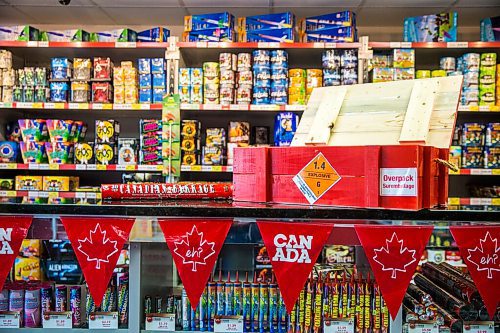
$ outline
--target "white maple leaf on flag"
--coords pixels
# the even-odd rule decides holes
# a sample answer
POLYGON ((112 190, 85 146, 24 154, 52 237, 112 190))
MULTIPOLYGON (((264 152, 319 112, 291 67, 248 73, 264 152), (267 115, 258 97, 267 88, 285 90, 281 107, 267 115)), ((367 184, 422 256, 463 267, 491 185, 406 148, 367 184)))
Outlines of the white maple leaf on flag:
POLYGON ((183 259, 183 264, 192 264, 192 271, 195 272, 197 271, 197 265, 206 265, 206 259, 215 254, 214 245, 215 247, 215 242, 207 242, 204 238, 203 232, 198 232, 196 226, 194 225, 191 231, 186 233, 186 235, 182 236, 182 240, 179 242, 174 242, 175 246, 174 253, 183 259))
POLYGON ((497 239, 492 237, 489 231, 485 234, 484 239, 480 239, 479 246, 473 249, 468 249, 469 254, 467 258, 472 263, 477 266, 477 271, 487 271, 487 279, 493 279, 493 271, 500 271, 500 263, 498 254, 500 250, 497 239))
POLYGON ((102 231, 100 224, 98 223, 93 231, 90 231, 89 237, 87 237, 82 240, 78 239, 79 245, 77 249, 85 255, 87 256, 87 261, 91 262, 92 261, 96 261, 96 269, 101 269, 101 262, 105 263, 109 263, 109 258, 118 251, 117 245, 117 241, 113 241, 108 237, 106 237, 106 231, 102 231))
POLYGON ((375 255, 373 258, 374 261, 381 265, 383 271, 392 271, 391 278, 396 279, 397 271, 406 272, 406 267, 410 265, 416 261, 415 254, 416 250, 411 250, 404 246, 404 241, 398 239, 396 232, 394 232, 390 240, 386 239, 386 247, 383 246, 379 249, 374 249, 375 255))

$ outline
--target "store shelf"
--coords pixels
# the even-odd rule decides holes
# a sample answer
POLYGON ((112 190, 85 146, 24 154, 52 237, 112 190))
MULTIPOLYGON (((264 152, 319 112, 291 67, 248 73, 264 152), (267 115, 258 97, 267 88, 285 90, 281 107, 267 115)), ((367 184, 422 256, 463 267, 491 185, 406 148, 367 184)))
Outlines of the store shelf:
POLYGON ((474 205, 493 206, 500 206, 500 198, 462 198, 450 197, 448 200, 448 205, 454 206, 459 205, 474 205))
POLYGON ((81 164, 33 164, 11 163, 0 163, 0 170, 68 170, 91 171, 162 171, 163 165, 105 165, 87 164, 89 165, 81 164))
POLYGON ((461 112, 500 112, 500 105, 482 106, 464 106, 460 105, 458 108, 458 111, 461 112))
MULTIPOLYGON (((61 328, 52 330, 55 332, 60 333, 118 333, 122 333, 130 331, 127 329, 96 329, 76 328, 68 329, 61 328)), ((14 329, 12 328, 7 330, 5 329, 0 329, 0 332, 8 332, 12 333, 16 332, 23 333, 39 333, 46 332, 50 329, 36 328, 24 328, 14 329)), ((152 331, 147 331, 150 332, 152 331)))
POLYGON ((187 165, 182 165, 181 167, 181 171, 186 172, 232 172, 233 170, 233 166, 219 166, 199 165, 195 165, 191 166, 187 165))
POLYGON ((456 48, 460 49, 475 48, 482 48, 486 49, 495 48, 500 48, 500 42, 370 42, 369 46, 376 49, 395 48, 404 48, 427 49, 450 49, 456 48))
POLYGON ((162 110, 162 103, 148 104, 123 104, 101 103, 53 103, 49 102, 43 103, 19 102, 0 102, 0 108, 9 109, 29 109, 68 110, 162 110))
POLYGON ((21 197, 38 198, 67 198, 90 199, 101 199, 101 193, 93 192, 60 192, 38 191, 0 191, 0 197, 9 198, 21 197))
POLYGON ((0 41, 0 47, 17 47, 22 48, 26 47, 33 48, 156 48, 163 49, 168 47, 168 43, 151 42, 52 42, 22 41, 0 41))
POLYGON ((351 49, 360 47, 360 43, 325 43, 321 42, 309 43, 291 43, 269 42, 181 42, 177 43, 178 47, 187 49, 189 48, 202 49, 206 48, 227 49, 303 49, 317 49, 346 48, 351 49))
POLYGON ((229 105, 211 104, 181 104, 181 110, 198 110, 203 111, 207 110, 220 111, 269 111, 273 112, 282 111, 290 111, 301 112, 305 110, 306 106, 304 105, 245 105, 233 104, 229 105))
POLYGON ((500 175, 500 169, 460 169, 456 172, 455 172, 451 170, 449 172, 450 175, 479 175, 492 176, 496 176, 500 175))

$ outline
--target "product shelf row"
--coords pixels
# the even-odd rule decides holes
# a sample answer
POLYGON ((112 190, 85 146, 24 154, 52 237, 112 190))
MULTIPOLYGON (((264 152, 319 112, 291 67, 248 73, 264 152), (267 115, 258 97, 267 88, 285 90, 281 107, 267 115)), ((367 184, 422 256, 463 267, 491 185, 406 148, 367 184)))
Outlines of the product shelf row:
MULTIPOLYGON (((217 48, 221 49, 236 48, 244 49, 277 48, 291 49, 356 48, 360 48, 362 43, 326 43, 322 42, 308 43, 291 43, 269 42, 178 42, 177 46, 181 48, 217 48)), ((131 42, 49 42, 27 41, 0 41, 0 47, 20 47, 43 48, 143 48, 147 49, 156 48, 167 48, 170 43, 152 42, 141 43, 131 42)), ((475 41, 471 42, 465 41, 463 42, 369 42, 368 46, 376 49, 407 48, 423 48, 421 49, 435 48, 439 49, 444 48, 459 48, 463 49, 470 48, 496 48, 500 47, 500 42, 483 42, 475 41)))
MULTIPOLYGON (((143 171, 147 172, 156 171, 163 171, 163 165, 121 165, 79 164, 34 164, 12 163, 0 163, 0 170, 58 170, 63 171, 68 170, 91 171, 143 171)), ((222 166, 200 165, 181 165, 181 171, 204 172, 233 172, 233 166, 222 166)))

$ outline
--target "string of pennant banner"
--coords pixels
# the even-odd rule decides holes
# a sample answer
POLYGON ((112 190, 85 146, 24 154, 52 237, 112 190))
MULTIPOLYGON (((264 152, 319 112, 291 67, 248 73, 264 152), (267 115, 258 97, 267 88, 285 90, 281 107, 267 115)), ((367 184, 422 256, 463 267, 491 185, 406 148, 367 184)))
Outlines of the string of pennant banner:
MULTIPOLYGON (((355 229, 392 318, 396 317, 406 291, 433 230, 433 226, 410 226, 354 225, 355 229)), ((267 250, 287 311, 291 312, 322 249, 335 229, 332 224, 317 222, 311 223, 256 221, 267 250)), ((192 307, 196 308, 234 219, 170 218, 158 218, 159 223, 192 307)), ((98 303, 103 297, 122 249, 135 222, 135 218, 116 218, 60 217, 72 245, 93 299, 98 303)), ((500 243, 500 225, 483 225, 479 226, 450 226, 450 230, 488 311, 491 319, 494 315, 500 300, 500 243)), ((26 236, 32 221, 32 217, 2 216, 0 220, 0 286, 1 290, 23 240, 26 236)))

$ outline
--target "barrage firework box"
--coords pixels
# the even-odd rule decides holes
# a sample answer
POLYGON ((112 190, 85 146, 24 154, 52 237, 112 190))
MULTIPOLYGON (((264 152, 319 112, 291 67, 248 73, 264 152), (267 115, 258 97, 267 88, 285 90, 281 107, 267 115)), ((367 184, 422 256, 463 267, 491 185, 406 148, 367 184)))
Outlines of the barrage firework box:
POLYGON ((43 185, 43 177, 41 176, 16 176, 15 181, 15 190, 18 191, 42 191, 43 185))
POLYGON ((299 38, 301 42, 353 42, 357 41, 357 32, 356 28, 352 27, 332 27, 332 28, 302 33, 299 38))
POLYGON ((293 28, 277 28, 275 29, 267 29, 251 31, 242 31, 238 32, 238 42, 270 42, 293 43, 297 35, 293 28))
POLYGON ((86 143, 76 143, 74 147, 74 164, 95 164, 94 146, 94 142, 88 142, 86 143))
POLYGON ((213 29, 209 29, 193 31, 183 33, 182 38, 184 42, 198 42, 202 41, 213 42, 231 42, 235 40, 236 34, 232 28, 215 28, 213 29))
POLYGON ((113 143, 117 142, 120 131, 120 126, 118 121, 111 119, 107 120, 96 120, 95 125, 95 143, 113 143))
POLYGON ((289 12, 282 12, 284 13, 279 13, 259 15, 243 17, 238 18, 238 28, 237 28, 239 32, 245 31, 249 32, 254 31, 272 29, 295 28, 295 17, 293 13, 289 12))
POLYGON ((261 147, 235 148, 233 173, 234 201, 268 202, 290 204, 325 205, 417 210, 448 204, 448 158, 463 77, 452 76, 438 78, 319 88, 314 90, 294 136, 291 147, 261 147), (391 121, 397 114, 401 121, 396 124, 391 121), (385 109, 384 116, 374 110, 385 109), (354 101, 348 96, 358 96, 354 101))
POLYGON ((214 13, 194 15, 184 17, 184 31, 186 32, 204 30, 208 29, 227 28, 234 28, 234 16, 228 12, 222 12, 220 13, 214 13))
POLYGON ((117 152, 116 143, 97 143, 94 148, 94 152, 96 161, 96 164, 107 165, 112 165, 117 164, 117 152))
POLYGON ((133 138, 119 138, 118 141, 118 165, 134 165, 138 164, 138 144, 137 139, 133 138))
POLYGON ((356 14, 351 11, 343 11, 339 12, 309 17, 299 20, 299 30, 305 32, 311 32, 326 29, 345 26, 351 27, 352 26, 356 26, 356 14))
POLYGON ((140 42, 167 42, 169 35, 170 37, 170 33, 169 29, 162 27, 156 27, 154 28, 138 32, 137 35, 137 41, 140 42))
POLYGON ((404 42, 457 42, 457 12, 451 12, 449 13, 443 13, 432 15, 428 15, 404 18, 404 42))

